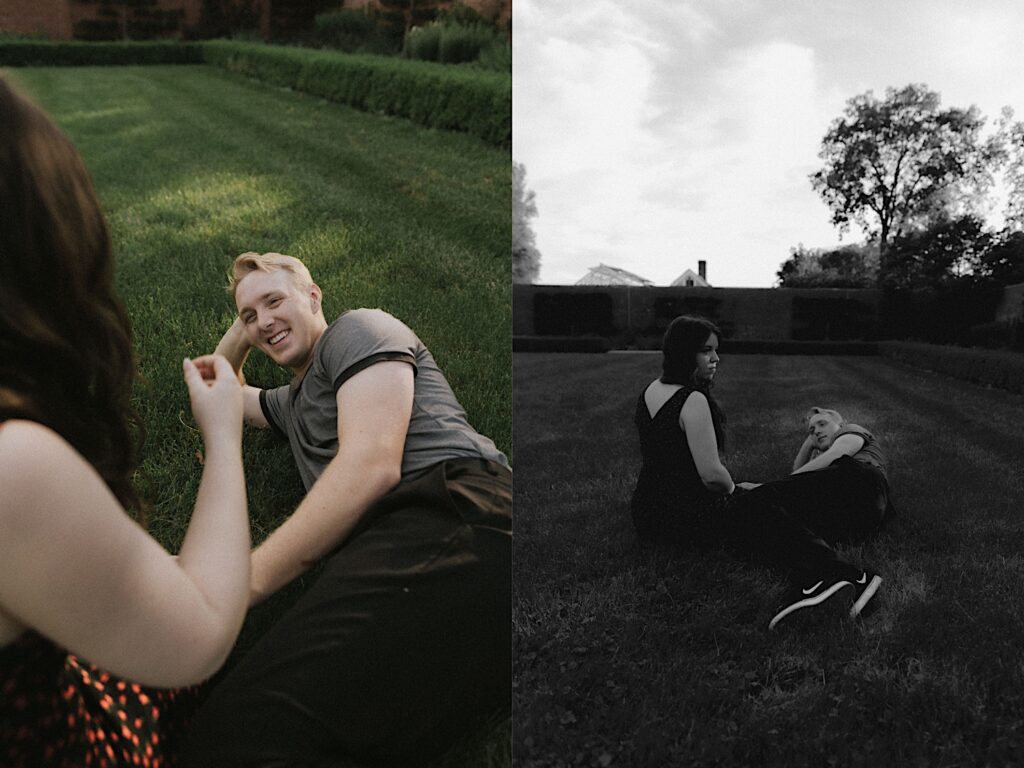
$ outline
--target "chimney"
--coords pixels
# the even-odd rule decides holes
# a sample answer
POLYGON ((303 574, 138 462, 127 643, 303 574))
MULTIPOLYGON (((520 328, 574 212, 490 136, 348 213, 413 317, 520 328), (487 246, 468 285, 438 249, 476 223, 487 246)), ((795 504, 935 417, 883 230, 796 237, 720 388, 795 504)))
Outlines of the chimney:
POLYGON ((698 260, 698 272, 701 279, 706 281, 706 260, 698 260))

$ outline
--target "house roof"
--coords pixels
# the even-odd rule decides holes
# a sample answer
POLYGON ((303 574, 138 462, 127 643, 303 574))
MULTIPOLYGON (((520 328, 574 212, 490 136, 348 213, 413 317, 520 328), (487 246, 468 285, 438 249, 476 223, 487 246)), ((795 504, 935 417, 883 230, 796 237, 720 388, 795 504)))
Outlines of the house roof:
POLYGON ((597 267, 593 267, 575 284, 580 285, 619 285, 652 286, 652 282, 640 276, 622 269, 601 263, 597 267))
POLYGON ((704 287, 711 287, 709 282, 691 269, 687 269, 669 285, 675 287, 686 286, 688 281, 692 281, 693 286, 704 287))

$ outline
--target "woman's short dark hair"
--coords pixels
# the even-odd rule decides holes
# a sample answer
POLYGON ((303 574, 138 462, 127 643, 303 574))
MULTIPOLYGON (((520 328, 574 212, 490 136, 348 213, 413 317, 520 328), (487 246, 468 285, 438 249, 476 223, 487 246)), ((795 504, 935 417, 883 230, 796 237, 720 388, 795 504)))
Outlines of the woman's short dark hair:
POLYGON ((703 317, 683 315, 674 319, 670 324, 663 338, 663 372, 661 378, 662 383, 685 385, 705 389, 693 378, 697 366, 696 356, 702 350, 711 334, 721 337, 720 329, 711 321, 703 317))

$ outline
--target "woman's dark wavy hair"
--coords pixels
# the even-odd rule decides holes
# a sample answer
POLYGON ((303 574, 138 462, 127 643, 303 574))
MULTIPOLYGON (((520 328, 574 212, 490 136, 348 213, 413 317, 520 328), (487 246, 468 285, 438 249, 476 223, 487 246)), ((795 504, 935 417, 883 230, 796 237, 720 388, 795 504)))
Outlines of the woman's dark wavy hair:
POLYGON ((50 427, 71 444, 97 471, 120 502, 144 517, 144 506, 132 483, 144 434, 137 414, 129 402, 137 371, 129 319, 113 285, 113 261, 110 235, 86 166, 73 145, 42 110, 0 79, 0 417, 29 419, 50 427))
POLYGON ((726 421, 725 414, 711 394, 711 382, 698 379, 695 374, 697 366, 696 357, 713 333, 721 340, 721 331, 714 323, 703 317, 683 315, 675 318, 670 324, 663 338, 662 348, 663 356, 661 381, 666 384, 682 385, 703 392, 708 400, 712 415, 717 444, 720 450, 724 448, 725 440, 724 426, 726 421))

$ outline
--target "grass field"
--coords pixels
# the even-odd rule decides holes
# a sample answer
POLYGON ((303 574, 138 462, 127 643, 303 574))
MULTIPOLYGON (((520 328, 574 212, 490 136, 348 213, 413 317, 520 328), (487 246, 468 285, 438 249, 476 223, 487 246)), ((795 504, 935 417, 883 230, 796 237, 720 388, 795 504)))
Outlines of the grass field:
MULTIPOLYGON (((347 307, 383 307, 409 324, 430 348, 477 428, 511 452, 511 301, 509 261, 511 187, 509 155, 467 135, 427 130, 404 121, 364 113, 202 66, 40 68, 5 71, 53 115, 84 155, 106 209, 114 237, 118 284, 132 317, 143 380, 135 396, 148 430, 142 483, 153 504, 151 531, 173 552, 178 547, 195 498, 201 441, 191 422, 180 359, 212 351, 235 310, 223 286, 232 258, 245 250, 286 252, 305 260, 325 293, 325 311, 330 320, 347 307)), ((253 429, 246 435, 246 465, 254 540, 259 541, 290 512, 303 493, 286 445, 253 429)), ((494 736, 475 741, 444 765, 508 765, 508 723, 494 736)), ((302 587, 301 583, 254 613, 240 644, 243 649, 302 587)), ((251 383, 267 386, 287 382, 288 375, 254 356, 246 370, 251 383)))
POLYGON ((514 355, 516 466, 514 764, 523 768, 559 766, 936 766, 1019 765, 1024 763, 1024 437, 1024 398, 921 371, 878 357, 730 356, 725 344, 715 390, 729 417, 725 463, 737 480, 760 481, 786 475, 803 435, 800 414, 810 405, 830 406, 876 433, 890 457, 892 486, 900 517, 874 542, 845 552, 878 568, 885 578, 878 611, 856 624, 834 620, 770 634, 765 628, 784 584, 777 575, 720 553, 674 555, 637 546, 627 507, 640 460, 632 416, 638 394, 661 371, 658 353, 590 355, 514 355))

